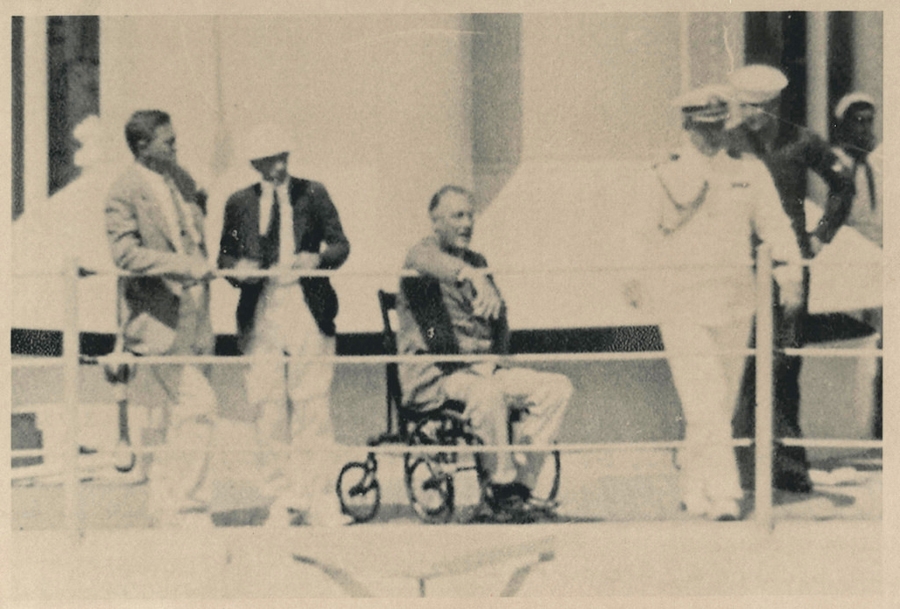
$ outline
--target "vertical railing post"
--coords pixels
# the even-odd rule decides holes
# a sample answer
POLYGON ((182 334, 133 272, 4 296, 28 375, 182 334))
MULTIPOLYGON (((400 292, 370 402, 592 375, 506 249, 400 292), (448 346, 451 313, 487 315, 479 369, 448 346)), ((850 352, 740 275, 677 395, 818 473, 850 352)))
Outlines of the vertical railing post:
POLYGON ((771 250, 766 244, 759 248, 757 255, 757 299, 755 356, 756 360, 755 451, 755 518, 767 530, 771 530, 773 526, 772 488, 773 452, 774 334, 772 291, 772 266, 771 250))
POLYGON ((62 355, 64 362, 63 406, 65 410, 65 466, 65 522, 67 531, 76 533, 79 527, 78 506, 78 496, 79 478, 78 471, 79 449, 78 437, 79 415, 78 403, 79 383, 79 354, 80 348, 78 326, 78 279, 79 269, 76 261, 72 259, 67 261, 64 274, 65 316, 62 341, 62 355))

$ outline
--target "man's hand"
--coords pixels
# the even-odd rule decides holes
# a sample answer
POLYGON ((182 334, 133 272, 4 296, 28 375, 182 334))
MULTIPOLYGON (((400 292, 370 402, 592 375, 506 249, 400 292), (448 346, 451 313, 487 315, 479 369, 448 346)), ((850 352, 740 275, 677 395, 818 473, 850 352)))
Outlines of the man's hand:
MULTIPOLYGON (((260 269, 260 261, 247 258, 241 258, 231 270, 239 272, 254 271, 260 269)), ((241 283, 252 284, 256 284, 262 282, 264 278, 262 277, 240 277, 236 279, 241 283)))
POLYGON ((486 319, 495 319, 499 317, 503 303, 499 293, 486 274, 475 268, 467 265, 463 267, 458 276, 459 281, 468 281, 473 287, 474 295, 472 303, 474 316, 486 319))
POLYGON ((817 256, 821 251, 824 247, 824 243, 819 237, 814 234, 810 234, 809 238, 810 248, 813 257, 817 256))
POLYGON ((803 304, 803 291, 802 272, 799 267, 783 266, 775 268, 773 272, 779 288, 779 298, 781 306, 788 312, 794 311, 800 308, 803 304))
POLYGON ((195 258, 191 267, 189 276, 190 280, 185 284, 190 285, 197 283, 210 281, 215 278, 216 270, 205 258, 195 258))
POLYGON ((291 268, 303 270, 314 270, 318 268, 321 261, 319 253, 307 252, 300 252, 294 256, 291 268))

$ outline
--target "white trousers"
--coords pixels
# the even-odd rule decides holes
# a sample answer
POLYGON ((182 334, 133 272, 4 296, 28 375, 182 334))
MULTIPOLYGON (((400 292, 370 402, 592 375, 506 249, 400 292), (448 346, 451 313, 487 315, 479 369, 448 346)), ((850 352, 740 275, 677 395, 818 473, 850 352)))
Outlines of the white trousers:
MULTIPOLYGON (((445 398, 463 401, 466 405, 465 413, 471 420, 475 432, 487 445, 508 446, 507 422, 511 408, 523 409, 523 416, 516 429, 514 444, 548 444, 555 440, 573 390, 569 378, 560 374, 537 371, 525 368, 497 368, 492 365, 478 364, 453 373, 441 381, 441 391, 445 398)), ((494 483, 521 482, 530 488, 534 488, 545 459, 546 453, 527 453, 523 463, 517 463, 510 452, 483 454, 483 462, 494 483)))
POLYGON ((287 285, 270 284, 263 292, 258 308, 254 335, 247 353, 254 358, 247 375, 246 382, 249 401, 258 408, 257 432, 264 493, 285 497, 291 506, 303 510, 309 509, 315 497, 335 498, 334 485, 341 463, 341 454, 334 452, 335 442, 330 410, 330 392, 334 369, 333 363, 317 361, 283 361, 281 356, 326 356, 335 354, 335 339, 321 333, 306 304, 300 286, 295 282, 287 285))
POLYGON ((739 500, 742 496, 734 450, 730 443, 732 438, 731 421, 737 401, 745 359, 745 355, 718 355, 713 352, 741 350, 747 348, 750 329, 750 319, 742 319, 723 326, 705 326, 694 323, 667 323, 659 326, 666 351, 696 353, 701 355, 678 356, 675 352, 668 360, 685 419, 684 448, 678 452, 682 498, 689 511, 702 513, 712 500, 739 500))
POLYGON ((208 501, 203 489, 210 461, 209 447, 216 413, 216 397, 207 377, 207 370, 202 367, 168 364, 148 366, 155 380, 165 393, 166 398, 162 408, 154 408, 151 414, 151 427, 164 430, 165 444, 159 452, 154 454, 148 472, 150 487, 150 513, 164 518, 208 501))

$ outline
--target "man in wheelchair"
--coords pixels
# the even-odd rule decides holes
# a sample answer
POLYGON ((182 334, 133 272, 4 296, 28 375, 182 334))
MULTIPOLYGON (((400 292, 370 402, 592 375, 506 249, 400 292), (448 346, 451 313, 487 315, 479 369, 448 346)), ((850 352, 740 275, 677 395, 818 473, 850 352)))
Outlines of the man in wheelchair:
MULTIPOLYGON (((403 278, 396 308, 399 321, 398 348, 399 354, 505 354, 509 336, 505 304, 491 276, 480 269, 488 267, 484 257, 469 249, 474 223, 474 210, 471 193, 451 184, 440 189, 430 201, 429 212, 434 233, 409 249, 404 267, 419 272, 419 277, 403 278)), ((514 440, 515 444, 547 445, 555 440, 572 392, 572 385, 565 375, 508 366, 475 358, 472 362, 442 362, 402 363, 399 370, 405 408, 420 411, 444 408, 446 403, 458 402, 466 405, 462 414, 470 420, 473 430, 487 446, 509 446, 508 419, 514 413, 519 417, 514 440)), ((485 502, 495 515, 517 517, 538 511, 551 513, 554 506, 531 496, 547 453, 498 451, 486 453, 480 458, 490 480, 485 489, 485 502)))

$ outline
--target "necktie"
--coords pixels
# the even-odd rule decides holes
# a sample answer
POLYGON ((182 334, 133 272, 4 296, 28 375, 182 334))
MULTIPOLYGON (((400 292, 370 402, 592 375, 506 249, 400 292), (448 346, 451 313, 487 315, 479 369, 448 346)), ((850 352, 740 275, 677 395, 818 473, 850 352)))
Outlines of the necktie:
POLYGON ((867 183, 869 191, 870 203, 870 208, 875 211, 876 205, 876 201, 875 182, 873 169, 866 159, 862 161, 866 173, 867 183))
POLYGON ((273 199, 271 208, 269 225, 265 234, 265 246, 263 254, 264 262, 264 268, 270 268, 277 264, 279 255, 278 242, 281 221, 280 216, 280 208, 277 191, 273 191, 273 199))
POLYGON ((279 260, 281 265, 287 268, 291 267, 293 261, 294 249, 294 241, 292 209, 287 200, 280 202, 278 192, 279 191, 275 190, 275 203, 279 208, 279 218, 281 219, 278 236, 279 242, 279 260))
MULTIPOLYGON (((192 223, 192 216, 175 184, 171 180, 165 179, 169 189, 177 220, 177 233, 175 241, 176 252, 190 256, 206 256, 199 250, 200 244, 200 235, 192 223)), ((188 295, 195 305, 200 305, 203 301, 205 285, 191 282, 186 285, 183 295, 188 295)))
MULTIPOLYGON (((864 157, 863 159, 858 159, 854 162, 853 175, 856 176, 860 167, 864 168, 866 179, 866 184, 869 196, 870 209, 874 210, 876 206, 876 199, 874 173, 871 166, 864 157)), ((861 193, 857 193, 858 196, 861 193)))
POLYGON ((176 249, 187 255, 192 255, 196 250, 198 246, 198 236, 189 221, 189 213, 177 188, 172 181, 167 179, 166 182, 169 189, 178 224, 177 229, 178 232, 176 249))

